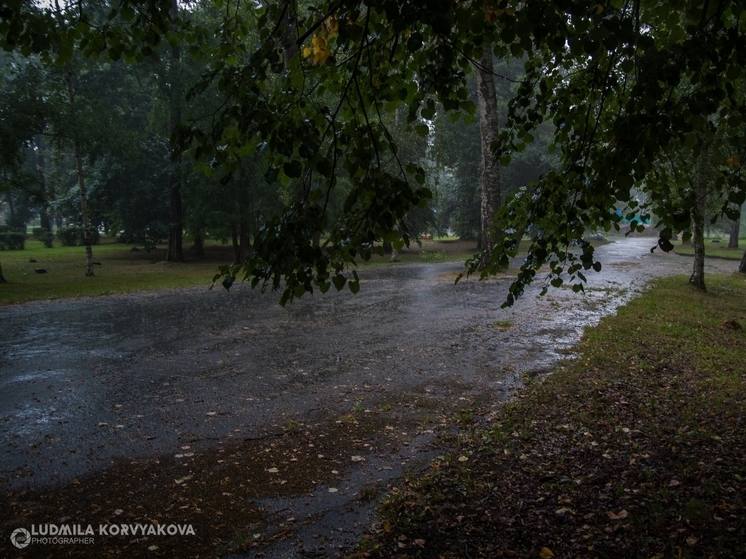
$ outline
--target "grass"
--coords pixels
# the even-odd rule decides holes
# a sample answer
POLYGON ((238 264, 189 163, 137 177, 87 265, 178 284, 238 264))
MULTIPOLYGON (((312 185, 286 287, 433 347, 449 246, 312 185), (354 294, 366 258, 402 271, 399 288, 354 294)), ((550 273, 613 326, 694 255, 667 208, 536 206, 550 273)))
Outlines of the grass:
MULTIPOLYGON (((205 244, 205 258, 196 258, 185 249, 186 263, 166 263, 166 248, 162 246, 148 252, 142 249, 134 251, 132 246, 120 244, 109 238, 102 238, 101 244, 93 247, 94 261, 100 263, 94 267, 94 277, 85 277, 85 253, 83 247, 65 247, 57 245, 49 250, 38 240, 27 239, 25 251, 0 251, 0 262, 7 283, 0 286, 0 305, 61 298, 93 296, 148 290, 202 286, 209 287, 219 265, 230 263, 233 258, 231 245, 205 244), (46 269, 46 273, 40 274, 34 271, 38 268, 46 269)), ((413 242, 410 248, 399 252, 399 263, 421 263, 464 262, 476 252, 475 241, 462 241, 452 237, 433 240, 423 240, 421 246, 413 242)), ((389 255, 375 256, 368 262, 360 262, 361 268, 392 265, 389 255)), ((593 242, 595 246, 606 243, 593 242)), ((525 255, 525 247, 519 256, 525 255)))
POLYGON ((662 279, 650 290, 587 332, 577 348, 580 357, 558 369, 543 382, 536 382, 494 416, 465 433, 443 437, 444 452, 426 474, 419 473, 392 490, 379 511, 380 519, 360 548, 372 558, 603 557, 635 558, 742 557, 746 554, 746 336, 746 276, 734 275, 711 277, 708 294, 689 287, 685 277, 662 279))
POLYGON ((202 285, 208 288, 218 265, 232 261, 232 250, 230 246, 210 245, 206 247, 207 257, 203 259, 189 258, 187 250, 187 263, 165 263, 166 249, 161 247, 148 252, 144 250, 133 251, 131 246, 119 244, 110 239, 102 239, 102 243, 93 247, 93 260, 101 264, 94 266, 94 277, 85 277, 85 253, 83 247, 63 247, 45 248, 41 242, 34 240, 27 240, 25 251, 0 251, 0 260, 7 283, 0 286, 0 304, 19 303, 33 300, 102 295, 127 292, 202 285), (48 273, 40 274, 35 272, 36 267, 46 269, 48 273))
MULTIPOLYGON (((191 256, 186 249, 186 263, 169 263, 165 261, 166 247, 159 247, 149 252, 142 249, 133 251, 131 246, 116 243, 113 239, 104 238, 100 244, 93 247, 94 261, 101 264, 94 266, 94 277, 85 277, 85 253, 83 247, 61 247, 47 248, 39 241, 27 239, 25 251, 0 251, 0 261, 7 283, 0 286, 0 305, 39 300, 102 295, 148 290, 198 286, 210 287, 218 266, 232 261, 232 247, 218 244, 205 245, 206 257, 201 259, 191 256), (44 268, 47 272, 43 274, 36 273, 35 268, 44 268)), ((422 248, 413 243, 411 250, 399 252, 400 262, 409 263, 464 261, 474 253, 473 243, 450 240, 444 241, 425 241, 422 248)), ((390 256, 376 256, 368 263, 361 263, 361 267, 390 265, 390 256)))
MULTIPOLYGON (((723 239, 717 243, 713 243, 706 239, 705 246, 705 253, 706 257, 712 257, 740 261, 742 258, 746 249, 746 239, 739 239, 740 248, 728 248, 728 239, 723 239)), ((689 244, 684 245, 680 241, 672 243, 675 245, 674 252, 681 255, 690 256, 694 256, 694 250, 693 245, 689 244)))

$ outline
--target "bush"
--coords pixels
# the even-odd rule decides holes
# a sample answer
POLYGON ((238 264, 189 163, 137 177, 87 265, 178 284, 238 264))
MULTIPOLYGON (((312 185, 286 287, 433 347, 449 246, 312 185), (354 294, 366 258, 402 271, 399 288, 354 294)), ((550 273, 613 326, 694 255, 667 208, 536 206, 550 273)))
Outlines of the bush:
POLYGON ((52 248, 53 244, 54 234, 51 232, 41 227, 33 227, 33 237, 39 241, 43 242, 44 246, 48 248, 52 248))
MULTIPOLYGON (((76 246, 84 244, 84 228, 80 226, 67 226, 57 230, 57 236, 63 245, 64 246, 76 246)), ((100 234, 97 228, 90 227, 92 244, 95 245, 99 243, 100 239, 100 234)))
POLYGON ((7 233, 11 232, 16 233, 20 233, 25 234, 26 232, 25 228, 15 228, 10 226, 6 224, 2 224, 4 225, 0 225, 0 233, 7 233))
POLYGON ((26 235, 23 233, 11 231, 0 232, 0 250, 23 250, 25 246, 26 235))

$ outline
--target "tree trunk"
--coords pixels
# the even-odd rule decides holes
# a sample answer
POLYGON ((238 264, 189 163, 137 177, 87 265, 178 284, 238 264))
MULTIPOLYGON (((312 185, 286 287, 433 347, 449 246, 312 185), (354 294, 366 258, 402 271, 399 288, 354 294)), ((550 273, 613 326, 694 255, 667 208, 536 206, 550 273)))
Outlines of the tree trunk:
MULTIPOLYGON (((78 129, 73 131, 76 168, 79 185, 79 193, 84 231, 84 242, 86 257, 86 276, 94 276, 92 248, 92 238, 87 207, 87 195, 83 169, 83 157, 80 139, 78 129)), ((69 98, 73 122, 77 121, 75 102, 75 92, 73 81, 72 71, 69 65, 66 68, 66 74, 69 98)))
POLYGON ((52 218, 49 213, 45 210, 40 210, 40 226, 48 232, 52 232, 53 228, 52 227, 52 218))
POLYGON ((170 214, 169 240, 168 249, 166 260, 170 262, 183 262, 183 218, 181 188, 180 180, 176 174, 176 171, 172 171, 169 176, 170 214))
POLYGON ((2 266, 0 262, 0 283, 7 283, 6 278, 5 280, 2 270, 2 266))
POLYGON ((704 274, 705 254, 705 246, 704 239, 707 185, 707 176, 708 152, 706 147, 703 148, 697 159, 696 166, 694 170, 694 178, 696 190, 696 199, 695 206, 692 210, 692 239, 694 250, 694 255, 693 272, 688 282, 701 290, 706 291, 704 274))
POLYGON ((41 172, 42 178, 44 182, 44 188, 45 194, 43 203, 44 205, 40 212, 40 224, 42 228, 49 232, 53 232, 53 219, 48 210, 49 208, 49 202, 47 198, 49 190, 46 187, 46 181, 47 173, 45 152, 46 154, 46 146, 44 141, 44 137, 42 134, 38 134, 35 141, 38 147, 38 168, 41 172))
POLYGON ((249 253, 249 229, 247 221, 243 218, 240 222, 239 233, 239 255, 238 263, 243 264, 246 260, 249 253))
POLYGON ((9 223, 13 224, 14 220, 15 215, 13 202, 11 193, 9 190, 6 195, 6 200, 8 204, 10 213, 10 218, 9 223))
POLYGON ((238 232, 237 227, 235 224, 231 226, 231 236, 233 252, 233 263, 238 265, 239 261, 239 249, 238 232))
MULTIPOLYGON (((168 180, 169 194, 170 223, 169 230, 169 242, 166 260, 170 262, 184 262, 183 249, 183 210, 180 175, 181 167, 181 156, 179 155, 171 167, 168 180)), ((182 118, 181 109, 180 66, 180 44, 172 49, 172 60, 170 93, 170 130, 173 131, 181 122, 182 118)), ((176 16, 178 12, 178 0, 173 0, 172 7, 172 15, 176 16)))
POLYGON ((240 265, 244 263, 249 255, 250 248, 249 229, 247 220, 242 219, 238 225, 233 225, 231 230, 234 260, 234 264, 240 265))
POLYGON ((280 41, 283 54, 284 69, 289 71, 293 58, 297 55, 299 48, 296 42, 297 38, 297 32, 296 27, 295 14, 291 13, 294 9, 294 3, 288 0, 284 0, 284 11, 283 18, 280 27, 283 31, 280 41))
MULTIPOLYGON (((491 150, 492 143, 497 140, 499 132, 498 111, 491 47, 487 47, 480 61, 477 70, 477 85, 479 110, 481 158, 481 224, 479 246, 480 250, 489 250, 491 243, 491 233, 494 223, 494 216, 501 204, 499 165, 491 150)), ((482 266, 489 265, 489 257, 483 256, 482 266)))
POLYGON ((740 218, 736 220, 733 220, 731 229, 730 234, 728 248, 738 248, 739 246, 738 239, 739 241, 740 227, 740 218))
POLYGON ((194 252, 197 257, 204 257, 205 255, 204 244, 200 234, 198 232, 194 238, 194 252))
POLYGON ((739 266, 738 270, 741 274, 742 273, 746 274, 746 251, 745 251, 739 266))

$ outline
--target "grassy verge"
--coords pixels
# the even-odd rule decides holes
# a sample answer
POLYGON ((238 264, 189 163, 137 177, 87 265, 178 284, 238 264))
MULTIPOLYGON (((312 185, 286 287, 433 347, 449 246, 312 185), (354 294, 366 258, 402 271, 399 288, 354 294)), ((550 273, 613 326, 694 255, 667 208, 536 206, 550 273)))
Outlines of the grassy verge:
POLYGON ((432 464, 430 471, 393 489, 380 511, 380 520, 362 545, 366 558, 425 557, 437 558, 477 557, 744 557, 746 551, 746 333, 738 326, 746 324, 746 281, 742 275, 711 277, 709 293, 698 293, 681 277, 660 280, 653 289, 586 333, 578 348, 579 356, 546 379, 527 388, 520 398, 468 433, 445 439, 446 455, 432 464))
MULTIPOLYGON (((741 248, 728 248, 727 243, 727 239, 723 242, 717 243, 706 242, 705 251, 706 257, 712 257, 740 261, 746 249, 746 243, 741 242, 741 248)), ((681 255, 690 256, 694 256, 694 247, 690 244, 683 245, 679 242, 674 242, 675 247, 674 252, 681 255)))

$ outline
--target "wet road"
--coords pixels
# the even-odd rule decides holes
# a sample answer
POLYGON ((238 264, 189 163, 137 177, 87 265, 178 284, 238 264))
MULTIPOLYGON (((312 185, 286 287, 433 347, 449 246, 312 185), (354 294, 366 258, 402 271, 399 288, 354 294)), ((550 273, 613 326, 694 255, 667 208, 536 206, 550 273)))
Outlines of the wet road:
MULTIPOLYGON (((500 309, 510 278, 452 283, 460 263, 393 266, 362 271, 361 294, 339 293, 306 297, 281 309, 272 293, 263 296, 240 284, 230 290, 187 289, 162 292, 31 303, 0 308, 0 482, 7 488, 37 488, 58 484, 105 468, 119 458, 172 453, 186 443, 201 451, 237 436, 257 435, 275 429, 290 417, 302 418, 325 411, 371 405, 382 393, 425 396, 437 399, 488 397, 496 401, 507 396, 521 372, 545 372, 577 341, 583 330, 638 292, 652 275, 690 272, 691 259, 649 252, 653 239, 623 239, 597 250, 605 269, 599 274, 592 273, 585 295, 573 295, 569 289, 553 290, 538 300, 533 289, 510 310, 500 309)), ((735 263, 720 262, 718 268, 732 270, 735 263)))

